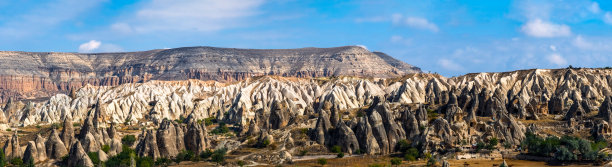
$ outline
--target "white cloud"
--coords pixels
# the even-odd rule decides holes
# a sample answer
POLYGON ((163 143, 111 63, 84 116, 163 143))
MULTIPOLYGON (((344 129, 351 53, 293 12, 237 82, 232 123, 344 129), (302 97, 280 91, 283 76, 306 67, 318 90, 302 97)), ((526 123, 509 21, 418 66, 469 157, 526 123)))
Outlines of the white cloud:
POLYGON ((597 2, 593 2, 593 4, 592 2, 588 9, 591 12, 597 14, 601 12, 601 9, 598 3, 597 2))
POLYGON ((116 23, 111 25, 111 29, 116 31, 124 33, 128 33, 132 32, 132 28, 128 24, 124 23, 116 23))
POLYGON ((557 51, 557 47, 554 45, 550 45, 549 47, 551 51, 557 51))
POLYGON ((543 38, 557 37, 561 37, 570 36, 571 34, 571 30, 569 26, 561 24, 556 24, 539 19, 535 19, 528 22, 524 25, 521 27, 521 31, 527 35, 534 37, 543 38))
POLYGON ((592 49, 595 47, 593 47, 594 45, 590 42, 584 39, 582 36, 578 35, 573 41, 572 44, 577 47, 581 49, 592 49))
POLYGON ((84 53, 89 53, 99 48, 101 44, 101 42, 96 40, 91 40, 88 42, 84 43, 79 46, 79 52, 84 53))
POLYGON ((391 35, 390 41, 395 44, 409 45, 412 44, 412 40, 411 39, 407 39, 399 35, 393 35, 392 37, 391 35))
POLYGON ((264 0, 170 0, 154 0, 147 3, 132 16, 130 20, 124 20, 111 26, 112 29, 121 31, 130 30, 127 32, 148 32, 174 30, 175 31, 202 31, 206 32, 215 31, 251 23, 244 19, 261 13, 258 9, 264 2, 264 0))
POLYGON ((456 63, 451 60, 443 58, 438 60, 438 64, 444 68, 445 69, 453 71, 462 71, 465 69, 462 66, 456 63))
POLYGON ((606 12, 603 17, 603 21, 607 24, 611 24, 612 26, 612 14, 610 12, 606 12))
POLYGON ((558 66, 563 66, 567 64, 567 60, 559 54, 555 53, 551 54, 550 54, 547 58, 549 62, 558 66))
POLYGON ((394 14, 392 17, 393 24, 397 25, 401 25, 414 28, 428 30, 434 32, 438 32, 439 30, 438 26, 435 24, 424 18, 418 17, 405 17, 399 14, 394 14))

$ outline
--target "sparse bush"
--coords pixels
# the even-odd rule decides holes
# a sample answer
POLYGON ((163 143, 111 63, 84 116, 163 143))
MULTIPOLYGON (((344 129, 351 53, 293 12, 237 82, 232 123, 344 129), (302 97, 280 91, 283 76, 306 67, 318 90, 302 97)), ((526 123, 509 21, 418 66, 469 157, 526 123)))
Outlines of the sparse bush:
POLYGON ((246 162, 241 160, 239 160, 238 162, 237 160, 237 165, 241 167, 245 166, 246 164, 246 162))
POLYGON ((77 127, 75 126, 80 126, 80 123, 73 123, 73 126, 77 127))
POLYGON ((200 154, 199 156, 204 160, 206 160, 212 156, 213 155, 213 151, 209 150, 211 149, 207 149, 201 153, 200 154))
POLYGON ((317 159, 317 163, 323 166, 327 164, 327 159, 322 158, 318 158, 320 159, 317 159))
POLYGON ((162 158, 157 158, 157 160, 155 162, 155 166, 166 166, 170 165, 170 164, 172 161, 170 159, 161 157, 162 158))
POLYGON ((509 149, 512 147, 512 146, 513 145, 508 142, 504 142, 503 145, 504 148, 509 149))
POLYGON ((132 146, 136 140, 136 137, 133 135, 125 135, 121 140, 121 141, 123 145, 132 146))
POLYGON ((400 158, 392 158, 390 161, 392 165, 398 166, 399 165, 403 162, 402 161, 400 158))
POLYGON ((382 164, 372 164, 368 165, 368 167, 383 167, 386 165, 382 164))
POLYGON ((308 152, 308 150, 301 150, 299 154, 299 156, 305 156, 308 152))
POLYGON ((213 117, 208 117, 210 118, 205 118, 204 121, 206 126, 209 126, 216 122, 216 119, 213 117))

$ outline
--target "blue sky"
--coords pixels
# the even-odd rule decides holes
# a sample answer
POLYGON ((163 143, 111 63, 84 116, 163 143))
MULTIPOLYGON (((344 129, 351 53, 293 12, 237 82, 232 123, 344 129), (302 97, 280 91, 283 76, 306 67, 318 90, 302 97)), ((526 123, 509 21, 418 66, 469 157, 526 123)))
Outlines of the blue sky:
POLYGON ((570 65, 582 67, 595 67, 612 66, 612 1, 571 0, 519 0, 515 1, 499 0, 434 0, 430 1, 388 0, 363 1, 319 0, 304 1, 292 0, 66 0, 30 0, 0 1, 0 50, 20 51, 99 52, 133 51, 190 46, 204 46, 250 48, 278 48, 331 47, 347 45, 362 45, 373 51, 381 51, 408 63, 420 67, 425 71, 437 72, 449 77, 472 72, 496 72, 530 68, 561 68, 570 65))

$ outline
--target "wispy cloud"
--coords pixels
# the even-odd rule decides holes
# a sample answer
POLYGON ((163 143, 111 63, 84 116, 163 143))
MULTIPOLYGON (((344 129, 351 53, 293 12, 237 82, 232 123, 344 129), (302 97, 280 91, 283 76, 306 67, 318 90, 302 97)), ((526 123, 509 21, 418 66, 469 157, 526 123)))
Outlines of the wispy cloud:
POLYGON ((132 19, 123 20, 119 21, 111 26, 111 29, 122 32, 134 32, 141 33, 172 30, 177 31, 199 31, 206 32, 215 31, 242 25, 248 22, 243 19, 260 14, 258 7, 264 3, 264 0, 225 0, 221 1, 215 0, 154 0, 146 3, 130 17, 132 19))
POLYGON ((21 15, 12 17, 8 20, 2 23, 0 21, 0 34, 4 37, 15 37, 16 39, 29 36, 36 34, 43 34, 48 31, 61 24, 77 17, 104 2, 106 0, 89 0, 85 1, 81 0, 54 0, 31 8, 31 10, 25 12, 21 15))
POLYGON ((552 53, 554 54, 550 54, 547 58, 549 62, 553 64, 558 66, 562 66, 567 65, 567 60, 559 54, 557 53, 552 53))
POLYGON ((459 72, 462 71, 464 71, 464 67, 463 67, 460 65, 449 59, 443 58, 442 58, 438 60, 438 64, 442 67, 447 70, 459 72))
POLYGON ((392 20, 393 24, 397 25, 410 27, 412 28, 428 30, 434 32, 438 32, 439 30, 438 26, 434 23, 430 21, 425 18, 420 17, 404 16, 400 14, 395 14, 392 16, 392 20))
POLYGON ((598 3, 596 2, 592 2, 590 6, 588 8, 589 11, 595 14, 597 14, 601 12, 601 9, 598 3))
POLYGON ((524 25, 521 27, 521 31, 527 35, 529 36, 541 38, 560 37, 570 36, 572 34, 569 26, 562 24, 556 24, 539 19, 535 19, 528 22, 524 25))

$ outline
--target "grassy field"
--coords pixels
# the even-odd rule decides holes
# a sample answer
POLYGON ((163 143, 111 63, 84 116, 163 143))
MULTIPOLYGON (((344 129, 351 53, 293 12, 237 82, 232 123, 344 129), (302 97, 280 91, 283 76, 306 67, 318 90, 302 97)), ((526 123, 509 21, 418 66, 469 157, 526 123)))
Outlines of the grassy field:
MULTIPOLYGON (((366 167, 374 165, 390 166, 390 157, 378 157, 366 156, 364 157, 350 157, 338 159, 339 158, 332 159, 328 159, 326 166, 330 167, 337 166, 343 166, 366 167)), ((463 167, 467 166, 472 167, 488 167, 499 166, 502 162, 502 160, 449 160, 451 167, 463 167)), ((506 161, 510 167, 524 167, 547 166, 551 166, 544 162, 536 161, 514 160, 506 160, 506 161)), ((322 166, 316 162, 318 160, 307 160, 305 161, 299 161, 292 164, 284 165, 282 166, 295 166, 299 167, 304 166, 322 166)), ((426 162, 424 161, 412 161, 414 162, 403 161, 400 166, 404 167, 419 166, 424 166, 426 162)), ((587 167, 592 166, 591 164, 570 164, 563 167, 587 167)), ((441 161, 437 163, 440 165, 441 161)))

